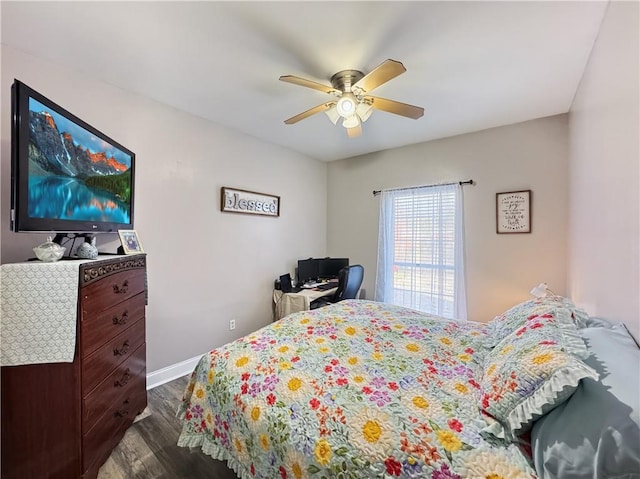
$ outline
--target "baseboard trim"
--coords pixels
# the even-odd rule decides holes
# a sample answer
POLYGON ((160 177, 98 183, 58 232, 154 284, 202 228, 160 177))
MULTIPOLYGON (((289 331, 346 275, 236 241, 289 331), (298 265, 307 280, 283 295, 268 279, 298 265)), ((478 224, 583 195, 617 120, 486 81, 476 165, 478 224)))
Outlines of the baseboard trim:
POLYGON ((169 366, 156 371, 151 372, 147 374, 147 390, 149 390, 164 384, 178 378, 189 374, 192 372, 203 355, 200 355, 169 366))

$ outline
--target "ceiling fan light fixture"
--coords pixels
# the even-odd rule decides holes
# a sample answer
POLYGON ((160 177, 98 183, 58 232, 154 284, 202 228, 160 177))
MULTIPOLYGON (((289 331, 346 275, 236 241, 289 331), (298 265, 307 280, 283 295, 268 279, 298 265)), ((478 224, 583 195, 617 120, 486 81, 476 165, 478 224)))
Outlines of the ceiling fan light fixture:
POLYGON ((360 121, 359 117, 355 114, 350 115, 352 116, 346 117, 343 121, 342 126, 346 128, 352 128, 356 127, 360 125, 360 121))
POLYGON ((356 108, 356 113, 359 117, 362 122, 364 122, 370 117, 372 112, 373 112, 373 105, 365 102, 363 101, 358 104, 356 108))
POLYGON ((337 111, 336 107, 331 108, 325 112, 328 117, 333 124, 336 125, 338 121, 341 117, 337 111))
POLYGON ((292 75, 282 75, 279 79, 285 82, 320 91, 333 96, 333 99, 285 120, 285 124, 291 125, 320 112, 325 112, 332 123, 337 125, 339 120, 350 138, 354 138, 362 134, 362 123, 368 120, 374 109, 416 120, 424 115, 424 108, 378 97, 370 96, 371 91, 386 83, 406 71, 404 65, 399 61, 387 59, 365 75, 360 70, 342 70, 333 75, 330 80, 331 86, 314 81, 292 75))
POLYGON ((357 103, 356 99, 353 94, 349 93, 344 93, 338 101, 336 105, 336 109, 339 115, 345 118, 349 117, 353 115, 356 109, 357 103))

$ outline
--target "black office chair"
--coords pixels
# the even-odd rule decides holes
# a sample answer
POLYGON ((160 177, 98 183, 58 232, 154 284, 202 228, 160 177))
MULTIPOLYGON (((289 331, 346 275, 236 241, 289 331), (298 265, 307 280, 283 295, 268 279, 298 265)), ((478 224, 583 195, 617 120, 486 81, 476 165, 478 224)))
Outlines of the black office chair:
POLYGON ((323 297, 313 301, 310 304, 311 309, 314 309, 336 303, 346 299, 355 299, 363 281, 364 269, 362 265, 351 265, 340 270, 338 274, 338 286, 336 291, 332 297, 323 297))

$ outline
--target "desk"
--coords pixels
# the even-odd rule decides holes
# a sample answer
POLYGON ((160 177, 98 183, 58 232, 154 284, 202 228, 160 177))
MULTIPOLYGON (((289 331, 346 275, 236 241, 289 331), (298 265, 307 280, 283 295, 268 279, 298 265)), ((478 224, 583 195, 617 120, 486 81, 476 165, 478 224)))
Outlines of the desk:
POLYGON ((304 289, 296 293, 284 293, 280 290, 273 290, 273 300, 274 322, 290 314, 301 311, 309 310, 311 302, 321 297, 333 295, 337 291, 337 287, 326 290, 304 289))

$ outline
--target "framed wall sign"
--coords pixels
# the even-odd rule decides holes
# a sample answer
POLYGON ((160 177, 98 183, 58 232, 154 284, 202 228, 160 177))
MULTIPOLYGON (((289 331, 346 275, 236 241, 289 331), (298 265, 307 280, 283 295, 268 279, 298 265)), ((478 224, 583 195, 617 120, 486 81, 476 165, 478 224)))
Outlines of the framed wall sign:
POLYGON ((221 211, 226 212, 259 215, 278 217, 280 212, 280 197, 278 196, 227 187, 221 187, 221 211))
POLYGON ((522 191, 505 192, 496 194, 496 210, 497 234, 524 233, 531 233, 531 190, 524 190, 522 191))

